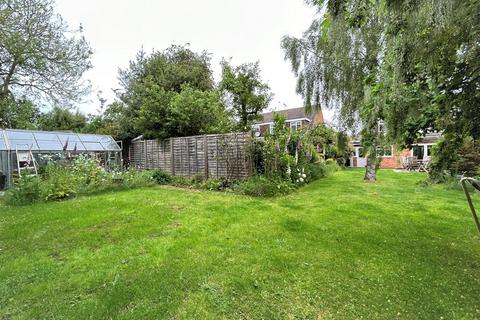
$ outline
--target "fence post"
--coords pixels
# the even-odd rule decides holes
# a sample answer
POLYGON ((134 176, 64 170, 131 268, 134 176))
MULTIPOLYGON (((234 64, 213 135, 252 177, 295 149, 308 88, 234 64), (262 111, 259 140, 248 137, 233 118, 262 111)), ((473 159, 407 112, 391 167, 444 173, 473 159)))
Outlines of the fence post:
POLYGON ((209 174, 208 155, 208 143, 207 136, 204 136, 204 165, 205 175, 205 179, 208 179, 209 174))
POLYGON ((148 141, 144 140, 144 170, 148 169, 147 160, 147 142, 148 141))
POLYGON ((190 178, 191 174, 190 163, 189 144, 189 139, 187 138, 185 138, 186 148, 187 162, 188 170, 187 168, 188 172, 188 175, 190 178))
POLYGON ((174 138, 170 138, 170 146, 171 164, 171 173, 174 177, 175 173, 175 169, 174 152, 174 138))

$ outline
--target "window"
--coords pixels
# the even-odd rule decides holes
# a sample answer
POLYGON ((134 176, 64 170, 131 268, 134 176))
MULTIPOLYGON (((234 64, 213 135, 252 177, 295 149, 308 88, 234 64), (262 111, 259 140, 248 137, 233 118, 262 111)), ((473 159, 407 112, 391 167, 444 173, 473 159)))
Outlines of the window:
POLYGON ((253 125, 252 128, 252 132, 256 135, 254 136, 259 136, 260 134, 260 125, 253 125))
POLYGON ((377 150, 377 156, 380 157, 391 157, 393 154, 393 147, 391 146, 387 146, 385 147, 378 147, 377 150))
POLYGON ((418 159, 423 159, 424 157, 424 146, 422 145, 414 145, 412 149, 412 153, 413 157, 417 158, 418 159))
POLYGON ((269 131, 272 135, 274 131, 274 124, 272 123, 273 124, 269 124, 269 131))
POLYGON ((301 129, 302 127, 302 121, 300 120, 298 121, 294 121, 290 122, 290 126, 291 130, 295 131, 301 129))

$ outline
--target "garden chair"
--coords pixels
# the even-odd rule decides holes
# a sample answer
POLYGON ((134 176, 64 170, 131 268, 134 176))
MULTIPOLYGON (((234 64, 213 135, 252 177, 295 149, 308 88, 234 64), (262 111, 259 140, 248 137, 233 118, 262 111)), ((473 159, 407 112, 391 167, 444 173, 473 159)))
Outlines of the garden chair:
POLYGON ((409 169, 409 165, 408 158, 404 156, 403 155, 400 159, 400 162, 402 169, 408 171, 409 169))
POLYGON ((427 158, 426 160, 418 161, 418 172, 428 172, 428 169, 429 161, 427 158))
POLYGON ((461 179, 461 181, 462 187, 465 193, 470 210, 478 231, 479 231, 480 234, 480 223, 473 204, 468 188, 468 184, 469 184, 475 189, 480 192, 480 181, 467 177, 465 177, 461 179))
POLYGON ((419 163, 417 158, 415 157, 408 157, 409 166, 409 170, 412 171, 416 171, 419 167, 419 163))

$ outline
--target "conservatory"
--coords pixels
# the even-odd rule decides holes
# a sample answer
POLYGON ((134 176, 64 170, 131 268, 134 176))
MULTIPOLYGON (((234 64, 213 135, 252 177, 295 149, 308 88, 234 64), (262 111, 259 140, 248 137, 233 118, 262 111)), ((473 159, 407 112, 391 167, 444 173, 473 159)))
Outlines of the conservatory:
POLYGON ((12 185, 13 178, 22 174, 22 169, 26 169, 26 166, 31 166, 36 173, 38 167, 50 160, 63 159, 70 159, 78 155, 82 154, 97 158, 102 165, 106 166, 121 165, 121 144, 117 143, 112 137, 107 135, 85 134, 79 134, 71 132, 59 132, 37 131, 32 130, 0 129, 0 191, 12 185))

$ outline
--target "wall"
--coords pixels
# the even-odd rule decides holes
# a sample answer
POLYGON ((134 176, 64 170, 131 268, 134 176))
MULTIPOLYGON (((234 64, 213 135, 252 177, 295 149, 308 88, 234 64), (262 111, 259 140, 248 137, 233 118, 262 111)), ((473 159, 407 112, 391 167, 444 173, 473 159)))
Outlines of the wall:
POLYGON ((163 140, 153 140, 137 141, 132 143, 129 150, 129 157, 131 165, 139 169, 160 169, 173 175, 180 176, 190 176, 200 175, 210 178, 219 178, 240 179, 250 176, 251 172, 251 161, 248 150, 250 135, 247 133, 234 134, 212 135, 174 138, 163 140))

